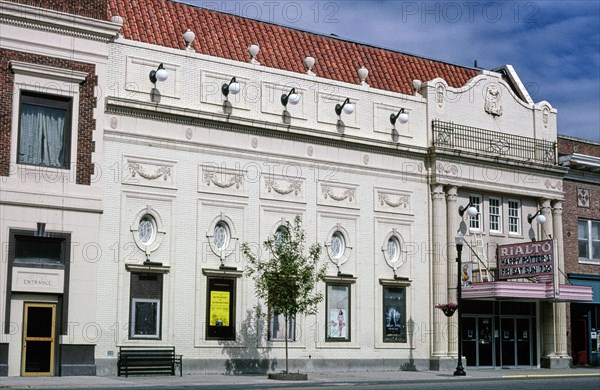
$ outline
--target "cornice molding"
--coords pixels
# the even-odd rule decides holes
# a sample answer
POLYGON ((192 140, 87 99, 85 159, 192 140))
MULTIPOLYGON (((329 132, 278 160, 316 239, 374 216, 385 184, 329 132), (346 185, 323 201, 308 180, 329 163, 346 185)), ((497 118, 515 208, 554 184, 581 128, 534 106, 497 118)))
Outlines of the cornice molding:
POLYGON ((21 4, 3 1, 0 0, 0 23, 10 24, 17 26, 61 34, 75 36, 92 40, 107 42, 114 38, 118 33, 122 25, 120 24, 56 11, 44 8, 35 7, 21 4))
POLYGON ((10 63, 10 69, 17 74, 28 74, 45 78, 60 80, 78 84, 84 81, 87 77, 89 73, 68 69, 60 68, 38 64, 12 60, 10 63))
POLYGON ((342 139, 336 139, 334 133, 268 122, 260 122, 240 117, 233 118, 224 114, 222 115, 174 106, 158 105, 154 103, 137 101, 121 98, 107 97, 105 113, 185 125, 242 133, 316 144, 366 152, 423 160, 427 153, 427 148, 401 144, 356 136, 344 135, 342 139))

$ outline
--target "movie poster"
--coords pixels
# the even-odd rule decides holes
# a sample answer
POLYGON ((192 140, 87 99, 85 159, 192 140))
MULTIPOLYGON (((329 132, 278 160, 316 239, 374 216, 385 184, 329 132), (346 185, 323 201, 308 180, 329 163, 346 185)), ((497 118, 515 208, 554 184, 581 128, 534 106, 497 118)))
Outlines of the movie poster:
POLYGON ((330 339, 343 340, 347 341, 350 340, 349 333, 350 326, 349 297, 350 287, 347 285, 330 285, 327 286, 327 338, 330 339))
POLYGON ((406 329, 405 288, 387 287, 383 287, 383 313, 384 333, 383 342, 406 342, 406 329))
POLYGON ((230 300, 230 293, 227 291, 210 291, 210 319, 209 326, 229 326, 230 300))
POLYGON ((473 270, 473 263, 471 262, 464 262, 462 263, 461 274, 461 286, 464 287, 472 287, 473 282, 473 278, 472 274, 473 270))

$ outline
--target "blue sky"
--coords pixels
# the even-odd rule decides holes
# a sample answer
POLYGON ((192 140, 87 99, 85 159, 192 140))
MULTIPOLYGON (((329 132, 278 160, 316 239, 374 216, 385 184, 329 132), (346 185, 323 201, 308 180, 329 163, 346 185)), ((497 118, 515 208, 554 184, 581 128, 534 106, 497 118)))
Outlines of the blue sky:
POLYGON ((535 102, 545 100, 558 110, 558 133, 600 142, 600 0, 485 1, 481 0, 438 1, 372 0, 328 1, 324 0, 292 1, 276 1, 186 0, 195 5, 328 35, 333 33, 342 38, 465 66, 472 66, 476 58, 479 67, 489 69, 506 64, 512 64, 535 102))

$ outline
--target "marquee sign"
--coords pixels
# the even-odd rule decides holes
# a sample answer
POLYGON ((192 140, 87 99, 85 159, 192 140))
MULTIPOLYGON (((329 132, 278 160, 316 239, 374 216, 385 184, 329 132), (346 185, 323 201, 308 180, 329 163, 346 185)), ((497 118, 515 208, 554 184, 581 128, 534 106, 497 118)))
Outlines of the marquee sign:
POLYGON ((523 278, 546 275, 550 276, 554 276, 555 259, 554 240, 544 240, 546 241, 529 242, 525 243, 502 245, 498 246, 497 258, 498 262, 499 279, 506 279, 523 278))

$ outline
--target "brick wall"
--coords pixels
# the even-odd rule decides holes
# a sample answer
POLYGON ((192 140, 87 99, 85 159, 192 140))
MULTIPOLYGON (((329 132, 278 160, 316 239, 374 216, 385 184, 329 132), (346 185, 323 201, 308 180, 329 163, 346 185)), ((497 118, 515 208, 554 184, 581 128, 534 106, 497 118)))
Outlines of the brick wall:
POLYGON ((585 140, 577 140, 568 138, 564 138, 559 136, 558 139, 558 151, 559 155, 567 155, 575 153, 584 154, 596 157, 600 157, 600 144, 596 143, 588 142, 583 141, 585 140))
POLYGON ((26 0, 7 0, 12 2, 62 12, 103 20, 107 20, 107 8, 108 10, 107 0, 26 0))
POLYGON ((94 172, 94 166, 92 162, 92 154, 95 150, 95 145, 93 139, 93 132, 96 126, 96 122, 94 118, 94 109, 96 105, 96 99, 94 95, 94 91, 97 85, 97 77, 95 73, 95 65, 91 64, 10 50, 0 49, 0 96, 3 96, 0 100, 0 176, 8 176, 10 171, 11 135, 13 116, 12 110, 13 100, 17 92, 14 85, 14 76, 9 67, 9 61, 14 60, 86 72, 89 76, 79 86, 80 99, 78 123, 72 127, 77 133, 76 184, 90 185, 91 176, 94 172))
MULTIPOLYGON (((563 228, 565 256, 565 273, 571 273, 596 274, 600 273, 600 265, 580 264, 578 253, 578 218, 600 220, 600 183, 595 184, 565 179, 563 185, 565 196, 563 204, 563 228), (577 188, 588 189, 590 193, 590 198, 589 207, 578 207, 577 194, 577 188)), ((559 155, 566 155, 574 153, 584 154, 596 157, 600 157, 600 144, 586 141, 560 137, 558 137, 558 149, 559 155)))
MULTIPOLYGON (((600 265, 586 264, 579 263, 578 232, 578 218, 600 220, 600 184, 594 184, 586 182, 565 179, 563 182, 564 196, 563 209, 563 231, 565 266, 564 273, 589 274, 600 274, 600 265), (589 208, 578 206, 577 193, 578 188, 589 190, 590 196, 589 208)), ((574 153, 578 153, 596 157, 600 157, 600 144, 576 140, 562 137, 558 137, 558 149, 559 155, 566 155, 574 153)), ((571 324, 571 304, 568 304, 566 313, 569 330, 568 345, 568 351, 571 351, 572 345, 572 337, 581 337, 572 333, 571 324)))
POLYGON ((578 235, 578 218, 600 220, 600 185, 596 185, 588 183, 564 180, 563 186, 565 195, 563 206, 563 226, 565 261, 565 273, 597 274, 600 273, 600 265, 579 264, 578 235), (589 208, 578 207, 577 198, 577 188, 589 189, 590 193, 590 204, 589 208))

